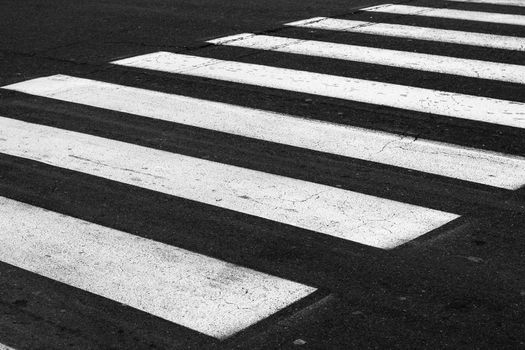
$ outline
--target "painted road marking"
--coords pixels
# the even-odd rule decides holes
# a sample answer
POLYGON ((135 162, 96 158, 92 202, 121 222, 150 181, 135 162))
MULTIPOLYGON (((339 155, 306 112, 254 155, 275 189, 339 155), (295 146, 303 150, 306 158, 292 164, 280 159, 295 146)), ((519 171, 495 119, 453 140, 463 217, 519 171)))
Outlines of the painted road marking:
POLYGON ((6 345, 0 343, 0 350, 16 350, 13 348, 9 347, 6 345))
POLYGON ((485 122, 521 128, 525 128, 525 103, 462 94, 380 82, 268 66, 200 57, 166 52, 157 52, 112 62, 115 64, 137 68, 189 75, 286 90, 354 101, 387 106, 420 112, 485 122))
POLYGON ((68 76, 58 75, 26 81, 12 85, 10 89, 34 95, 172 122, 323 152, 329 153, 421 171, 502 188, 515 189, 525 184, 525 158, 410 137, 386 133, 360 128, 308 119, 216 102, 68 76))
POLYGON ((305 181, 144 147, 103 138, 0 117, 0 152, 136 186, 283 223, 380 248, 392 248, 413 239, 458 217, 457 215, 305 181))
POLYGON ((508 50, 525 51, 525 38, 519 37, 497 35, 481 33, 459 31, 394 24, 371 22, 359 21, 321 17, 314 18, 288 23, 287 26, 302 27, 316 29, 348 32, 404 38, 429 41, 466 45, 508 50))
POLYGON ((0 197, 0 259, 4 262, 69 285, 127 305, 216 338, 223 339, 269 316, 315 291, 313 288, 172 246, 140 237, 46 210, 9 199, 0 197))
POLYGON ((224 45, 305 55, 391 66, 433 72, 485 79, 496 80, 515 83, 525 84, 525 66, 475 60, 394 50, 307 40, 244 33, 242 34, 207 41, 217 45, 224 45))
POLYGON ((394 14, 403 15, 412 15, 430 17, 484 22, 496 23, 500 24, 519 25, 521 26, 525 25, 525 16, 521 15, 506 14, 486 12, 458 10, 453 9, 424 7, 404 5, 386 4, 362 9, 362 11, 394 14))
POLYGON ((503 5, 512 6, 525 7, 525 1, 523 0, 446 0, 449 1, 455 2, 476 3, 484 4, 503 5))

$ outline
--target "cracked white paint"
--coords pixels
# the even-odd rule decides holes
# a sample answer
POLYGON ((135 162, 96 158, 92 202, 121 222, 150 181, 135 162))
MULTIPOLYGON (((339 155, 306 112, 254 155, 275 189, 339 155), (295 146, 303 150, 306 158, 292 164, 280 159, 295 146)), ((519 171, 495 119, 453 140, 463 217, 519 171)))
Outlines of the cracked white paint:
POLYGON ((525 103, 497 99, 387 83, 281 68, 239 62, 222 60, 165 52, 157 52, 112 62, 115 64, 137 68, 189 75, 285 90, 387 106, 427 113, 497 124, 521 128, 525 128, 525 103))
POLYGON ((330 123, 216 102, 91 80, 59 75, 30 80, 12 85, 6 88, 34 95, 167 121, 258 139, 395 166, 508 189, 514 189, 525 184, 525 158, 474 149, 461 146, 402 136, 349 126, 330 123))
POLYGON ((458 217, 457 215, 305 181, 167 152, 103 138, 0 117, 0 152, 133 185, 256 216, 380 248, 392 248, 413 239, 458 217))
POLYGON ((207 41, 219 45, 224 45, 305 55, 391 66, 454 75, 516 83, 525 84, 525 66, 459 58, 386 49, 307 40, 244 33, 237 35, 207 41))
POLYGON ((367 34, 430 41, 483 47, 501 49, 520 51, 525 51, 525 38, 521 37, 508 36, 471 32, 460 31, 423 27, 383 23, 337 19, 322 17, 313 18, 285 24, 290 26, 317 29, 367 34))
POLYGON ((314 292, 314 288, 229 263, 169 245, 143 238, 5 198, 0 196, 0 260, 4 262, 127 305, 216 338, 225 338, 269 316, 296 301, 314 292))
POLYGON ((448 0, 446 1, 456 2, 473 3, 486 4, 501 5, 512 6, 525 7, 525 1, 523 0, 448 0))
POLYGON ((403 15, 412 15, 439 18, 453 19, 471 21, 487 22, 492 23, 525 26, 525 16, 521 15, 495 13, 489 12, 459 10, 444 8, 437 8, 392 4, 385 4, 380 6, 361 9, 362 11, 371 12, 376 12, 403 15))

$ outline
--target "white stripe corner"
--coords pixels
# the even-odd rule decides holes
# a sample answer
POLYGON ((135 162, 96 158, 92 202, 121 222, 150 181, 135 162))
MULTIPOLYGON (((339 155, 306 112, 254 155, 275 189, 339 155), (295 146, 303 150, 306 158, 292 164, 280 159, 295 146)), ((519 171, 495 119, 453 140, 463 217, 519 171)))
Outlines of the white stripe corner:
POLYGON ((268 317, 282 309, 314 292, 314 288, 222 261, 217 259, 50 211, 6 198, 0 196, 0 260, 23 269, 132 307, 218 339, 224 339, 268 317))

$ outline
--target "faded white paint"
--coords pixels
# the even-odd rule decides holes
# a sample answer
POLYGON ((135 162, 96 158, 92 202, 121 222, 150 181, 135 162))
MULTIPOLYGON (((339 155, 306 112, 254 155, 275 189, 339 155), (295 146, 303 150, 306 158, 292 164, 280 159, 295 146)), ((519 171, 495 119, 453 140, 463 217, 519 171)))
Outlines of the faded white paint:
POLYGON ((157 52, 112 62, 119 65, 202 77, 311 94, 393 107, 421 112, 503 125, 521 128, 525 128, 525 103, 462 94, 380 82, 268 66, 185 55, 166 52, 157 52))
POLYGON ((313 288, 162 243, 143 238, 5 198, 0 196, 0 260, 7 263, 46 277, 127 305, 216 338, 223 339, 269 316, 283 308, 315 291, 313 288))
POLYGON ((361 9, 364 11, 385 13, 401 15, 411 15, 428 17, 474 21, 513 25, 525 26, 525 16, 521 15, 494 13, 490 12, 472 11, 460 10, 444 8, 437 8, 392 4, 384 4, 377 6, 361 9))
POLYGON ((516 83, 525 84, 525 66, 443 56, 377 48, 307 40, 244 33, 242 34, 207 41, 214 44, 224 45, 305 55, 360 62, 397 67, 476 78, 502 81, 516 83))
POLYGON ((186 156, 98 137, 0 117, 0 152, 133 185, 248 214, 380 248, 392 248, 413 239, 458 217, 457 215, 305 181, 186 156))
POLYGON ((326 30, 338 31, 403 38, 448 43, 519 51, 525 51, 525 38, 521 37, 507 36, 450 30, 394 24, 371 22, 359 21, 321 17, 316 17, 309 19, 293 22, 285 25, 291 26, 308 28, 326 30))
POLYGON ((7 88, 26 93, 59 100, 101 108, 238 135, 329 153, 406 168, 503 188, 514 189, 525 184, 525 158, 507 155, 421 139, 418 139, 349 126, 324 122, 227 104, 85 79, 67 76, 57 75, 25 81, 7 88))
POLYGON ((503 5, 512 6, 525 7, 525 0, 448 0, 446 1, 456 2, 475 3, 484 4, 503 5))

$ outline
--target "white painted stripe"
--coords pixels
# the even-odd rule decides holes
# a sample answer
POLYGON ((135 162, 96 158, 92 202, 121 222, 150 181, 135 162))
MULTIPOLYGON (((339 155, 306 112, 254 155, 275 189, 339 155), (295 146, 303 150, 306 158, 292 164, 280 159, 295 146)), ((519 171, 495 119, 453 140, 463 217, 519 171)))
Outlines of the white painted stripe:
POLYGON ((525 1, 523 0, 448 0, 446 1, 458 2, 473 3, 486 4, 501 5, 512 6, 525 7, 525 1))
POLYGON ((309 19, 293 22, 285 25, 292 26, 316 29, 338 31, 395 37, 421 40, 475 46, 508 50, 525 51, 525 38, 519 37, 497 35, 481 33, 459 31, 394 24, 335 19, 323 17, 317 17, 309 19))
POLYGON ((7 263, 46 277, 127 305, 216 338, 223 339, 269 316, 283 308, 315 291, 313 288, 168 245, 49 211, 9 199, 0 196, 0 260, 7 263))
POLYGON ((9 88, 30 94, 132 114, 258 139, 395 166, 508 189, 516 189, 525 183, 525 158, 518 157, 409 137, 405 137, 371 130, 301 118, 221 103, 96 81, 59 75, 31 80, 13 85, 9 88))
POLYGON ((359 46, 341 44, 326 42, 296 39, 246 33, 227 37, 207 41, 214 44, 224 45, 305 55, 369 63, 390 66, 469 77, 525 84, 525 66, 443 56, 359 46))
POLYGON ((0 350, 16 350, 13 348, 9 347, 6 345, 0 343, 0 350))
POLYGON ((301 71, 232 61, 228 61, 164 52, 158 52, 112 62, 120 65, 138 68, 190 75, 285 90, 387 106, 422 112, 516 127, 525 129, 525 103, 488 98, 394 84, 301 71))
POLYGON ((415 238, 456 218, 456 215, 323 185, 167 152, 89 135, 4 118, 0 118, 0 152, 129 184, 256 216, 381 248, 391 248, 415 238))
POLYGON ((386 4, 383 5, 362 9, 363 11, 405 15, 412 15, 430 17, 439 18, 454 19, 470 21, 488 22, 493 23, 515 25, 525 25, 525 16, 521 15, 505 14, 485 12, 459 10, 443 8, 435 8, 404 5, 386 4))

